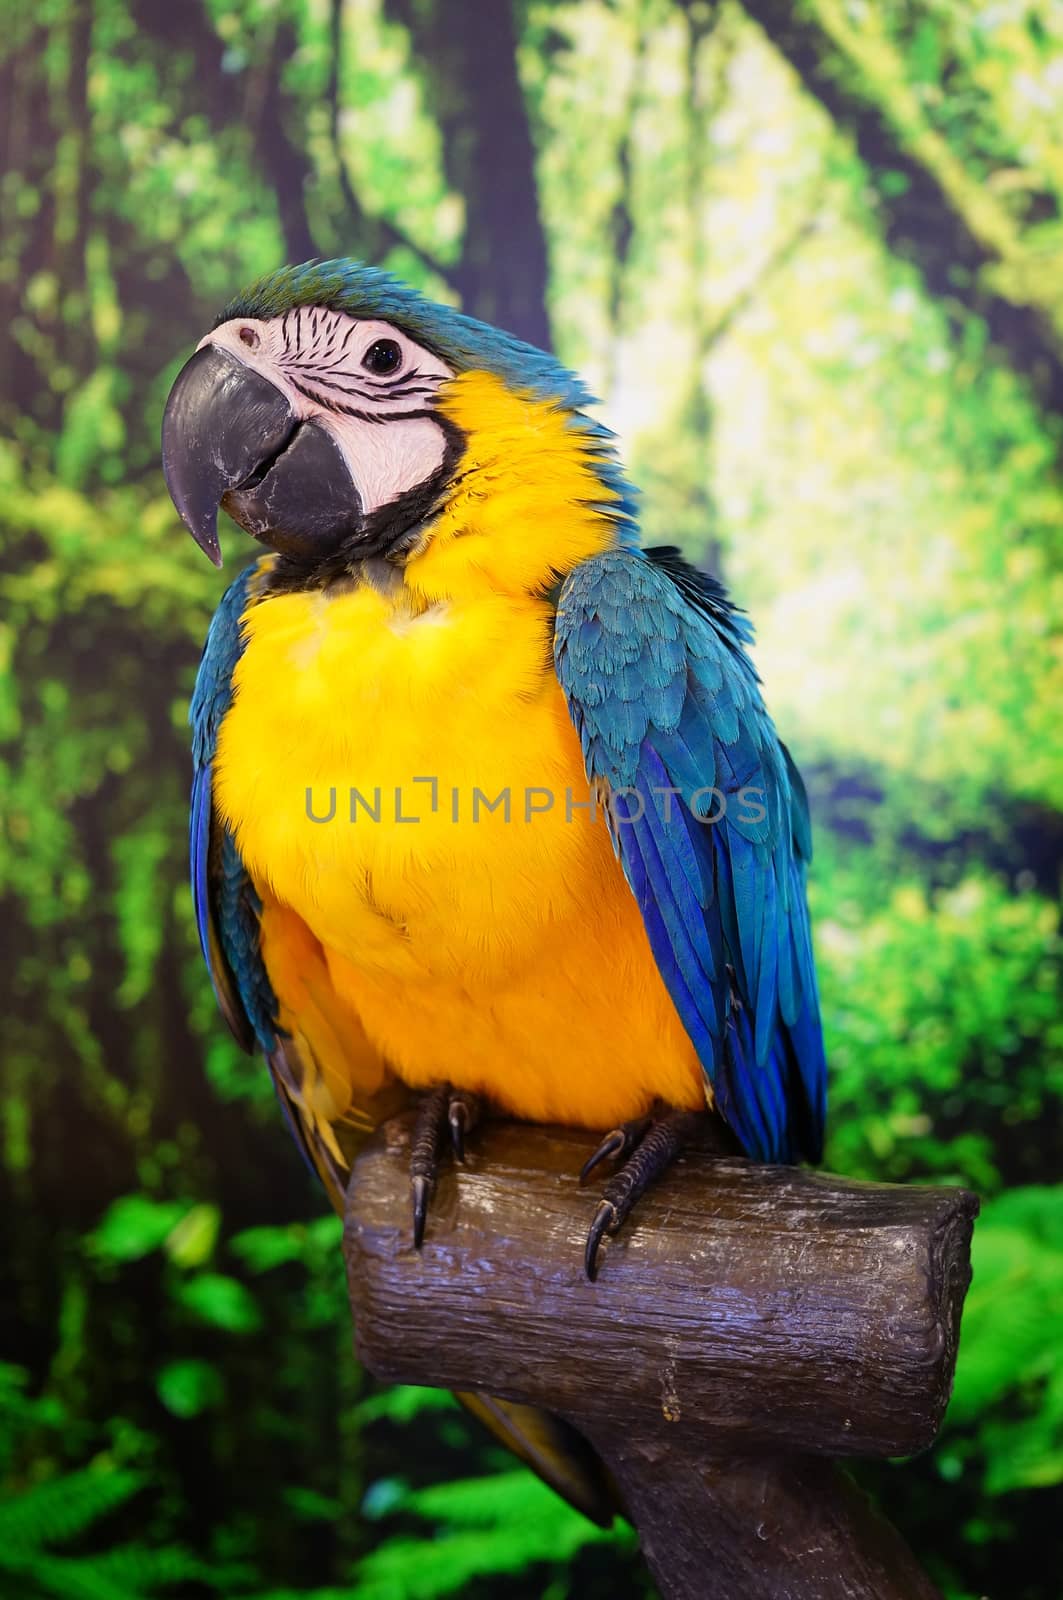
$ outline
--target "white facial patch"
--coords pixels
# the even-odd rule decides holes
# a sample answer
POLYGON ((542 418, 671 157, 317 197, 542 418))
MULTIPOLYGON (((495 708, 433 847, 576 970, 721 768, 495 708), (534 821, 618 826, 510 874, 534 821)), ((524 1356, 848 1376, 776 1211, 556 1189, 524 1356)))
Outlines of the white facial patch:
POLYGON ((332 435, 344 455, 367 515, 430 480, 443 463, 448 440, 438 420, 428 413, 441 383, 454 375, 451 368, 394 326, 382 320, 357 320, 345 314, 316 307, 300 307, 268 320, 234 319, 219 326, 199 344, 223 349, 269 380, 288 399, 299 421, 314 419, 332 435))

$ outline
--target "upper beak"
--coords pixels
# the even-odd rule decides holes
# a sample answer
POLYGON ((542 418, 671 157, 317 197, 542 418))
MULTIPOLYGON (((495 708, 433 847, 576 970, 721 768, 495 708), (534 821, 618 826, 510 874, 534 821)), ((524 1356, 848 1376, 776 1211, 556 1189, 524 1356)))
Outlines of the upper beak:
POLYGON ((196 352, 180 371, 167 401, 162 424, 162 461, 166 484, 180 516, 198 544, 217 567, 223 565, 217 531, 217 513, 222 497, 268 466, 289 441, 296 427, 296 417, 286 397, 267 379, 221 349, 208 344, 196 352))

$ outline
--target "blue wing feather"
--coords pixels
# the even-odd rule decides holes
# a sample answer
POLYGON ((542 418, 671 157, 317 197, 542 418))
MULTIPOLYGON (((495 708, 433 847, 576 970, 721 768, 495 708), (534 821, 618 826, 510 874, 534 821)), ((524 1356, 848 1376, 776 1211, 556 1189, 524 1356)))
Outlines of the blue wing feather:
POLYGON ((231 584, 212 619, 190 706, 194 771, 190 823, 190 863, 194 908, 200 943, 219 1005, 239 1044, 248 1051, 263 1050, 287 1125, 309 1170, 322 1180, 336 1208, 342 1210, 343 1178, 331 1154, 310 1131, 299 1109, 298 1086, 302 1068, 294 1041, 284 1035, 277 1022, 278 1005, 260 951, 260 903, 233 836, 213 807, 212 774, 219 729, 233 698, 233 675, 243 649, 242 619, 249 605, 255 603, 256 565, 250 565, 231 584))
POLYGON ((803 880, 812 842, 804 787, 763 706, 756 674, 745 650, 752 632, 717 584, 683 564, 674 552, 617 550, 585 562, 567 577, 559 595, 554 660, 584 752, 589 778, 604 782, 611 795, 611 825, 661 973, 714 1091, 717 1106, 749 1152, 763 1160, 819 1159, 825 1106, 825 1065, 803 880), (621 791, 637 791, 638 804, 622 802, 621 791))
POLYGON ((200 947, 205 961, 210 967, 209 933, 210 912, 208 887, 208 861, 212 808, 211 788, 212 762, 206 761, 194 771, 191 796, 189 837, 190 849, 190 870, 195 918, 200 947))
POLYGON ((276 1004, 258 949, 258 907, 253 888, 229 832, 213 810, 212 775, 219 728, 233 698, 232 678, 242 650, 241 619, 253 596, 254 566, 241 572, 223 597, 211 623, 190 706, 194 771, 190 815, 190 868, 197 932, 219 1006, 239 1044, 250 1052, 257 1042, 268 1054, 276 1044, 276 1004))
POLYGON ((688 1032, 702 1061, 715 1059, 716 1046, 703 1014, 682 972, 659 905, 651 890, 638 838, 632 835, 626 855, 629 877, 636 900, 641 909, 650 944, 662 976, 682 1016, 688 1032))

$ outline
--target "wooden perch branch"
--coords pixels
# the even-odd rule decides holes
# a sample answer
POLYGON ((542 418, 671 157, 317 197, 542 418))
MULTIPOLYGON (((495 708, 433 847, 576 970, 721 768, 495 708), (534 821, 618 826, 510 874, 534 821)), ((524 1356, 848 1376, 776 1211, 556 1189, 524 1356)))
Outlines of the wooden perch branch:
POLYGON ((923 1599, 936 1593, 899 1538, 825 1456, 900 1456, 929 1446, 942 1420, 951 1386, 976 1199, 961 1190, 871 1185, 791 1169, 756 1166, 734 1157, 688 1156, 643 1200, 623 1233, 609 1243, 596 1284, 582 1274, 583 1244, 596 1199, 575 1181, 589 1142, 577 1133, 498 1123, 480 1133, 468 1167, 442 1176, 420 1255, 411 1248, 407 1118, 382 1129, 356 1160, 349 1192, 345 1247, 358 1349, 364 1364, 381 1379, 492 1393, 559 1412, 587 1435, 615 1474, 661 1592, 675 1600, 923 1599))

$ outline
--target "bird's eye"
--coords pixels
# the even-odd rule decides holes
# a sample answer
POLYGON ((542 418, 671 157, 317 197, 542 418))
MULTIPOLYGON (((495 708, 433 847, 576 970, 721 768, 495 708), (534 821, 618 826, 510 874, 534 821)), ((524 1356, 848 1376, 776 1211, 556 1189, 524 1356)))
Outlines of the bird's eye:
POLYGON ((253 328, 245 325, 239 329, 238 336, 242 343, 252 349, 257 347, 260 341, 257 331, 253 328))
POLYGON ((362 366, 371 373, 381 376, 388 375, 395 372, 402 363, 402 350, 397 341, 390 339, 379 339, 370 346, 363 357, 362 366))

